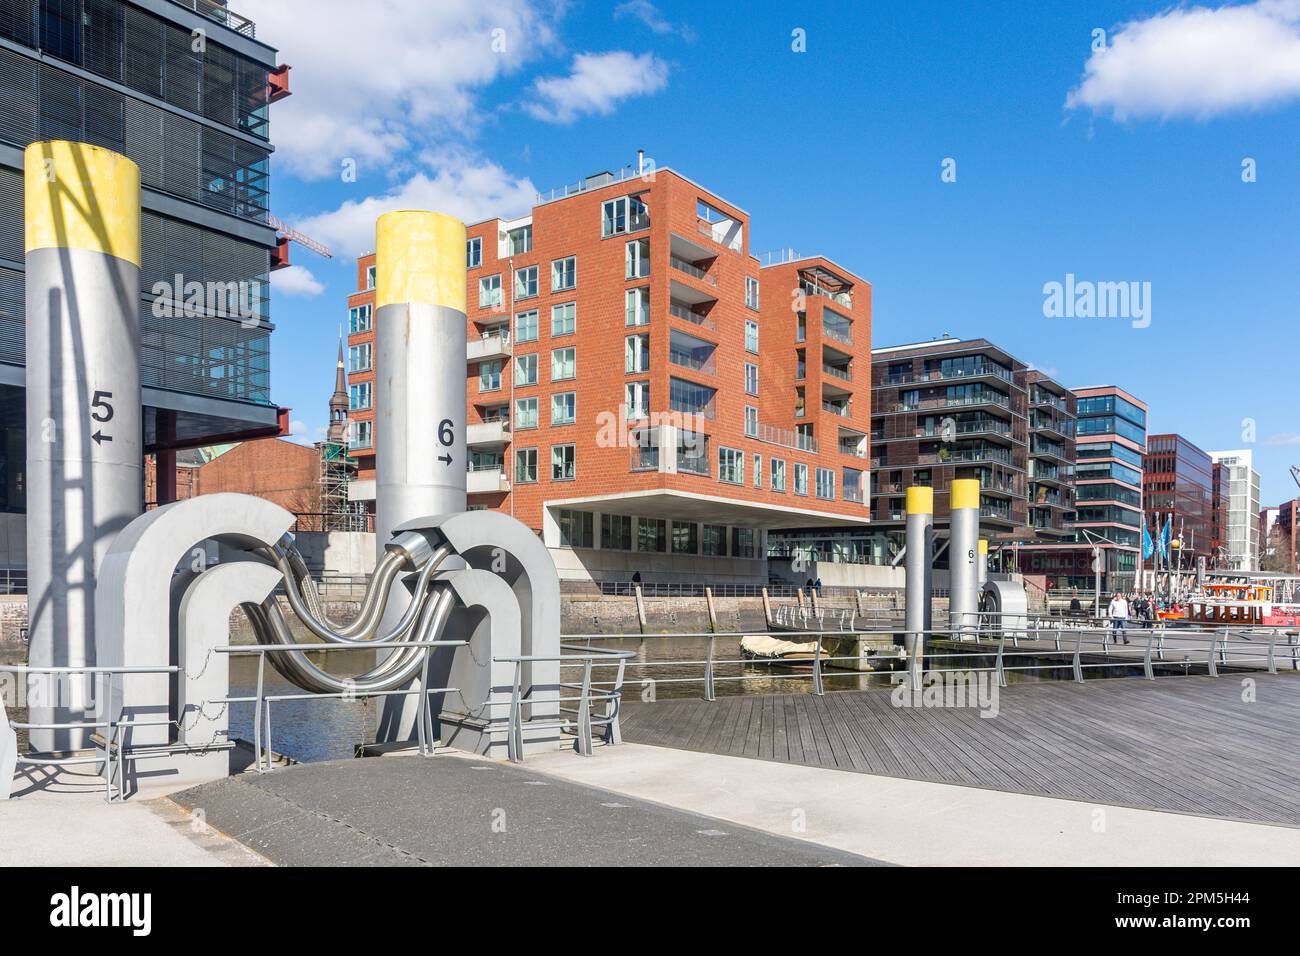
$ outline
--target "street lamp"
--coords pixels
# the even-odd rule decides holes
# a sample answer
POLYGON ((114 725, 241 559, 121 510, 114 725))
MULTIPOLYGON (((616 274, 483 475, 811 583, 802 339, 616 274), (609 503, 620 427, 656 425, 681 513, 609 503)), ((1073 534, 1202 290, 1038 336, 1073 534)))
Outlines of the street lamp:
POLYGON ((1080 528, 1079 531, 1088 538, 1087 543, 1091 546, 1093 553, 1094 587, 1094 618, 1100 618, 1100 598, 1101 584, 1102 552, 1097 542, 1103 542, 1114 545, 1110 540, 1087 529, 1080 528))

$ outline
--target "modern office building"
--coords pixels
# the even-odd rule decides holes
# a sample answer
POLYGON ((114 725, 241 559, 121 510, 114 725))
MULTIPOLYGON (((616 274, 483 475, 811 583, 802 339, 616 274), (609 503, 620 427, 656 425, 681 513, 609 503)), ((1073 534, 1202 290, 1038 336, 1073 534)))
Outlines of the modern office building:
POLYGON ((1104 591, 1135 587, 1141 552, 1143 461, 1146 445, 1146 404, 1116 385, 1069 389, 1077 399, 1075 486, 1075 511, 1066 518, 1073 537, 1061 544, 1036 546, 1029 562, 1022 560, 1022 571, 1044 575, 1046 587, 1092 589, 1095 581, 1094 560, 1098 562, 1104 591))
POLYGON ((1223 528, 1218 567, 1225 570, 1255 571, 1259 566, 1259 476, 1252 466, 1252 452, 1247 450, 1209 452, 1212 461, 1220 468, 1220 497, 1223 514, 1223 528))
POLYGON ((68 138, 119 151, 139 165, 142 183, 141 344, 145 447, 172 465, 161 468, 163 501, 174 498, 175 451, 287 432, 287 414, 270 401, 269 273, 277 256, 277 234, 269 225, 269 104, 287 93, 287 67, 278 67, 276 51, 255 36, 255 25, 213 0, 3 0, 0 9, 0 243, 0 531, 0 568, 25 566, 24 536, 25 486, 23 148, 35 141, 68 138))
POLYGON ((1169 519, 1172 536, 1180 545, 1170 559, 1186 570, 1195 570, 1197 558, 1204 558, 1211 567, 1214 551, 1213 491, 1214 463, 1209 455, 1185 437, 1177 434, 1148 435, 1143 467, 1143 488, 1145 520, 1154 542, 1169 519))
MULTIPOLYGON (((764 267, 749 252, 749 214, 669 168, 600 174, 538 200, 527 216, 474 223, 468 227, 468 489, 471 508, 493 508, 513 515, 541 534, 567 579, 626 580, 638 570, 644 580, 766 581, 767 531, 776 528, 864 526, 869 516, 866 499, 871 396, 866 386, 871 334, 871 288, 866 282, 828 259, 783 257, 764 267)), ((353 499, 374 500, 374 255, 358 262, 358 290, 349 300, 350 445, 360 467, 353 499)))

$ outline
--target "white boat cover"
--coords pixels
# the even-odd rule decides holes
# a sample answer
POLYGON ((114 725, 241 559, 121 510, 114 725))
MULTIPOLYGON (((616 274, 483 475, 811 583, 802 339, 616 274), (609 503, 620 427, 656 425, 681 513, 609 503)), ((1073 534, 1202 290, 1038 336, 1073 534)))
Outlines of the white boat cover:
POLYGON ((747 635, 742 638, 740 644, 742 649, 757 656, 773 658, 779 658, 795 654, 816 654, 817 642, 798 643, 779 639, 768 636, 755 636, 747 635))

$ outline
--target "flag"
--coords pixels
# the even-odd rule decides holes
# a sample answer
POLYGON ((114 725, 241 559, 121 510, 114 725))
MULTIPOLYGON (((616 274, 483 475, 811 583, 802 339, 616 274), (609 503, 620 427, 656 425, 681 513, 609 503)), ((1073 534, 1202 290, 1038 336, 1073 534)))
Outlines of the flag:
POLYGON ((1154 551, 1154 544, 1151 536, 1149 527, 1144 524, 1142 531, 1142 560, 1150 559, 1154 551))
POLYGON ((1172 515, 1168 515, 1158 543, 1159 552, 1162 558, 1168 559, 1170 552, 1170 543, 1172 531, 1172 515))

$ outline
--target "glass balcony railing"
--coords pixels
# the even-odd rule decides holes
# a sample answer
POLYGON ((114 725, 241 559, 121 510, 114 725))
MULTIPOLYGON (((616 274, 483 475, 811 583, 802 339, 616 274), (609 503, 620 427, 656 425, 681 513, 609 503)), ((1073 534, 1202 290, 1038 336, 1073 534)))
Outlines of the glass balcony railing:
POLYGON ((716 286, 717 279, 704 270, 687 261, 676 256, 670 256, 670 263, 672 267, 710 285, 716 286))

